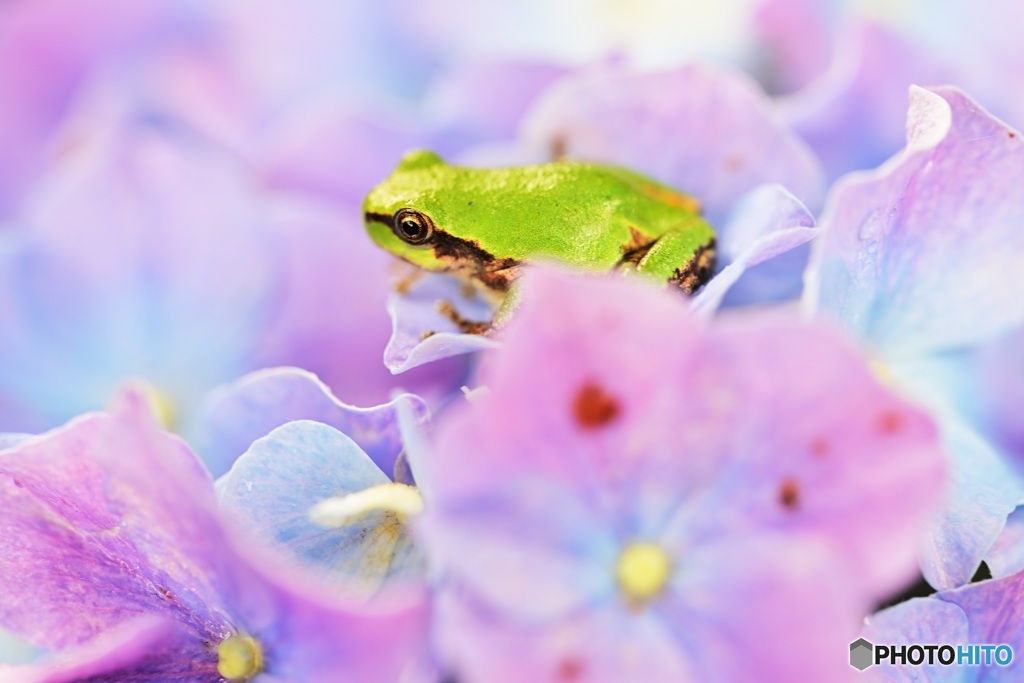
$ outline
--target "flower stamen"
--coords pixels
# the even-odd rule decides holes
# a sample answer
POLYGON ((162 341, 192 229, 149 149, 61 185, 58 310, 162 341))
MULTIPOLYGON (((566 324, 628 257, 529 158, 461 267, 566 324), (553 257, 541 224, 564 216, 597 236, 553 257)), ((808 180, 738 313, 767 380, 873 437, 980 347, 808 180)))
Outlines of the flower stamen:
POLYGON ((217 651, 218 657, 218 672, 225 678, 231 681, 248 681, 263 670, 263 655, 261 646, 257 640, 249 636, 236 635, 228 637, 218 645, 217 651))
POLYGON ((646 542, 634 542, 627 545, 619 555, 615 569, 616 579, 621 590, 630 601, 636 603, 645 603, 660 593, 669 581, 672 571, 672 562, 667 553, 657 544, 646 542))
POLYGON ((416 487, 398 483, 389 483, 371 487, 345 495, 322 500, 311 508, 309 514, 313 522, 322 526, 340 528, 354 523, 375 511, 390 512, 401 520, 416 516, 424 509, 422 497, 416 487))

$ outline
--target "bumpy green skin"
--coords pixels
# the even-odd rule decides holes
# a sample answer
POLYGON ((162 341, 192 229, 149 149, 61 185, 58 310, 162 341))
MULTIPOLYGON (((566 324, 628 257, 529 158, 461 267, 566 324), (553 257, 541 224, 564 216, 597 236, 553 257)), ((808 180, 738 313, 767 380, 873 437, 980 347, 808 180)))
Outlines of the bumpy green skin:
POLYGON ((369 236, 383 248, 427 270, 456 272, 498 292, 506 291, 522 265, 543 259, 595 271, 630 269, 693 291, 709 276, 714 256, 714 229, 700 216, 698 202, 639 174, 615 166, 567 161, 504 169, 474 169, 448 165, 432 152, 420 150, 408 153, 391 176, 370 192, 363 205, 369 236), (433 222, 433 237, 421 245, 410 245, 393 230, 394 214, 404 208, 415 209, 433 222))

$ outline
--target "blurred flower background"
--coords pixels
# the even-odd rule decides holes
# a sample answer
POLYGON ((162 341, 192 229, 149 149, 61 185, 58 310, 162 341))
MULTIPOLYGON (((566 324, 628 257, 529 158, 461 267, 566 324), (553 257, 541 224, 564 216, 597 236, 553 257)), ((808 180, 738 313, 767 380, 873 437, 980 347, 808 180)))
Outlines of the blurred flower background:
MULTIPOLYGON (((0 434, 0 531, 9 552, 0 572, 0 675, 23 680, 251 680, 264 670, 301 682, 339 670, 355 680, 498 681, 844 680, 847 646, 871 611, 885 603, 925 594, 884 613, 865 633, 908 634, 906 624, 969 603, 949 635, 928 621, 928 642, 975 637, 1024 647, 1024 631, 1000 624, 979 636, 961 623, 990 623, 993 605, 970 602, 972 579, 997 576, 979 595, 1015 589, 1024 560, 1024 230, 1024 3, 904 0, 561 0, 374 0, 8 0, 0 5, 0 434), (463 333, 435 307, 441 297, 475 320, 494 314, 492 307, 443 277, 397 286, 405 272, 363 229, 362 199, 413 148, 431 148, 452 164, 493 167, 569 158, 618 163, 694 195, 718 233, 718 271, 691 304, 544 272, 507 343, 463 333), (588 381, 626 401, 622 432, 592 443, 539 414, 588 381), (619 571, 633 538, 650 536, 680 564, 704 557, 643 612, 614 598, 642 591, 619 571), (359 607, 298 596, 306 573, 332 600, 370 584, 386 604, 364 622, 330 621, 359 607), (779 636, 835 649, 799 668, 756 641, 755 630, 777 627, 779 636), (749 454, 754 443, 815 452, 827 436, 833 458, 822 470, 749 454), (629 454, 632 475, 551 464, 565 453, 629 454), (162 471, 197 503, 194 510, 148 500, 162 471), (229 566, 274 607, 263 609, 218 588, 229 566), (274 644, 238 660, 208 647, 245 635, 274 644), (331 662, 320 624, 365 638, 331 662), (110 579, 122 545, 103 545, 111 528, 123 535, 136 582, 110 579), (853 520, 862 505, 887 532, 873 547, 853 520), (160 653, 158 668, 117 669, 128 653, 160 653), (250 543, 278 548, 267 570, 243 547, 250 543), (664 359, 663 377, 622 357, 664 359), (728 662, 746 651, 765 677, 728 662), (659 489, 658 476, 680 477, 680 492, 659 489), (389 620, 400 625, 391 638, 370 636, 389 620), (856 475, 857 447, 875 473, 856 475), (93 596, 116 593, 99 617, 93 596), (700 456, 684 473, 667 460, 700 456), (877 417, 895 400, 898 424, 877 417), (647 395, 649 415, 628 414, 647 395)), ((997 667, 989 680, 1019 680, 997 667)))

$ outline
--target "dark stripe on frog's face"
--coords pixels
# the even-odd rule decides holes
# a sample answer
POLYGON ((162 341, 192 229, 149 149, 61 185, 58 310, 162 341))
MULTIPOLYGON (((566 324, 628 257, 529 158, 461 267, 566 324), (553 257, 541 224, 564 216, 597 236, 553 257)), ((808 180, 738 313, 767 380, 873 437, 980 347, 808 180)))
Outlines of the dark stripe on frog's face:
MULTIPOLYGON (((409 245, 410 247, 431 248, 436 259, 446 264, 449 271, 461 271, 481 281, 487 287, 503 292, 508 290, 519 264, 517 260, 508 258, 498 259, 484 249, 475 241, 456 237, 447 233, 435 225, 432 236, 421 245, 409 245)), ((364 215, 366 222, 377 222, 393 228, 395 215, 367 211, 364 215)))

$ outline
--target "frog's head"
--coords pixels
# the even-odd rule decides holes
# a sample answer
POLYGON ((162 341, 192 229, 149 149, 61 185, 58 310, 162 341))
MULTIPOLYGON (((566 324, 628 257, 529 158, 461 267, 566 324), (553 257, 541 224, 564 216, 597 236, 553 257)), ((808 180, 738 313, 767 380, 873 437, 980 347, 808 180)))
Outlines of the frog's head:
POLYGON ((446 164, 436 153, 426 150, 412 150, 404 156, 393 173, 369 193, 362 205, 368 234, 378 245, 399 257, 427 270, 444 271, 476 267, 474 255, 467 252, 467 244, 452 233, 450 225, 453 221, 452 210, 455 199, 463 194, 462 181, 465 170, 446 164))

